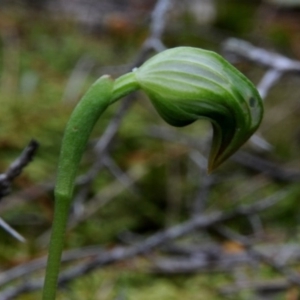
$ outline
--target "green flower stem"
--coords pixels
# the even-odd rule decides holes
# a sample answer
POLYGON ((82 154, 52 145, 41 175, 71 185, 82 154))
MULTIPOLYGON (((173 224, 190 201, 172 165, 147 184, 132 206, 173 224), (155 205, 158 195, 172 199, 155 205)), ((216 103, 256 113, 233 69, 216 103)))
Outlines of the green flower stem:
POLYGON ((134 72, 130 72, 124 75, 123 75, 115 80, 112 97, 110 101, 110 105, 111 104, 123 97, 134 91, 138 90, 140 87, 136 79, 135 73, 134 72))
POLYGON ((48 259, 47 263, 46 274, 43 291, 43 300, 54 300, 56 296, 57 282, 60 268, 62 251, 63 250, 65 235, 66 227, 68 219, 70 206, 70 197, 61 195, 57 193, 55 197, 55 206, 53 223, 52 227, 51 238, 48 253, 48 259))
POLYGON ((108 76, 103 76, 93 84, 76 107, 73 112, 67 125, 63 139, 59 161, 59 165, 55 190, 55 207, 51 237, 49 249, 49 253, 43 292, 43 300, 54 300, 56 293, 58 277, 66 227, 73 193, 74 185, 77 169, 91 132, 96 122, 100 116, 106 109, 110 103, 113 86, 113 80, 108 76))

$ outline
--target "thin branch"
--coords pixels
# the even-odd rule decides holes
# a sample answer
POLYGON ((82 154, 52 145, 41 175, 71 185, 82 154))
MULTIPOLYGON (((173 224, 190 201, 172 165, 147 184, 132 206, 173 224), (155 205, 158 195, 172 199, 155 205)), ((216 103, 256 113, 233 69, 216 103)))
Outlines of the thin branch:
POLYGON ((18 176, 19 176, 23 169, 24 168, 30 163, 34 156, 36 152, 39 145, 36 140, 31 140, 27 147, 26 147, 17 159, 11 164, 6 172, 2 174, 0 174, 0 198, 4 197, 5 195, 9 194, 12 183, 13 180, 18 176))
POLYGON ((300 172, 297 170, 290 170, 282 167, 278 164, 268 160, 246 152, 247 151, 240 151, 231 157, 232 160, 248 168, 253 170, 258 171, 276 180, 284 182, 298 182, 300 179, 300 172))
POLYGON ((266 72, 261 80, 258 85, 257 88, 263 100, 267 95, 272 87, 281 79, 283 72, 279 70, 275 69, 271 69, 266 72))
MULTIPOLYGON (((18 176, 19 176, 22 171, 30 162, 33 158, 36 152, 38 147, 38 143, 34 140, 32 140, 15 161, 11 164, 6 172, 0 175, 0 199, 10 193, 11 188, 13 180, 18 176)), ((21 242, 25 242, 25 238, 23 237, 0 217, 0 227, 1 227, 12 236, 21 242)))
MULTIPOLYGON (((122 184, 117 179, 111 183, 104 188, 99 191, 99 192, 89 199, 89 201, 83 205, 80 205, 80 212, 74 213, 71 215, 68 224, 68 230, 72 229, 82 222, 93 216, 101 208, 112 201, 118 195, 123 192, 131 186, 122 184)), ((132 179, 132 184, 135 184, 139 180, 144 177, 147 173, 147 169, 140 169, 132 168, 127 172, 128 176, 132 179)), ((46 230, 36 241, 39 246, 46 245, 50 237, 50 230, 46 230)), ((85 195, 81 195, 80 190, 76 197, 81 197, 79 204, 84 200, 85 195)), ((87 192, 83 190, 83 186, 81 191, 87 192)), ((130 188, 134 189, 133 185, 132 187, 130 188)))
POLYGON ((25 238, 14 229, 7 223, 1 218, 0 219, 0 227, 1 227, 12 236, 19 241, 24 243, 26 240, 25 238))
POLYGON ((151 15, 152 19, 150 27, 150 31, 151 33, 148 39, 144 42, 144 47, 148 47, 152 48, 158 52, 159 52, 165 49, 165 47, 162 42, 161 38, 166 24, 166 19, 165 17, 171 5, 172 0, 159 0, 161 1, 157 1, 156 5, 151 15))
MULTIPOLYGON (((42 269, 46 267, 47 257, 41 257, 26 263, 21 264, 6 271, 2 271, 0 274, 0 286, 3 286, 15 280, 23 277, 28 276, 32 273, 42 269)), ((68 262, 76 260, 83 259, 98 255, 103 252, 103 248, 96 246, 87 247, 65 251, 62 256, 62 262, 68 262)))
POLYGON ((209 197, 210 192, 212 187, 215 183, 215 176, 211 175, 208 175, 206 171, 207 169, 207 160, 202 154, 195 150, 190 150, 189 155, 190 159, 196 164, 199 170, 199 178, 202 178, 199 186, 194 200, 192 204, 191 211, 191 215, 193 216, 204 212, 206 208, 209 197))
POLYGON ((233 38, 229 38, 223 45, 225 51, 243 58, 250 61, 268 68, 277 70, 283 72, 293 72, 300 73, 300 61, 290 59, 282 55, 254 46, 250 43, 245 41, 233 38))
POLYGON ((262 293, 265 295, 268 293, 277 293, 285 291, 291 287, 291 284, 287 281, 284 279, 280 279, 282 280, 265 281, 249 282, 250 281, 239 282, 238 286, 236 285, 232 285, 224 287, 219 290, 222 295, 227 296, 231 295, 245 289, 251 290, 255 292, 256 293, 262 293))
MULTIPOLYGON (((80 276, 87 274, 96 269, 121 261, 128 259, 131 259, 139 255, 144 255, 157 248, 173 240, 188 234, 196 230, 208 228, 222 222, 228 221, 239 216, 246 216, 266 210, 285 198, 287 192, 279 192, 254 204, 246 206, 241 206, 229 212, 218 211, 207 215, 199 215, 181 224, 172 227, 166 230, 161 231, 151 236, 138 244, 128 247, 117 247, 110 251, 103 252, 90 261, 83 263, 64 272, 59 279, 59 285, 61 286, 80 276)), ((42 280, 32 281, 8 288, 0 294, 0 300, 4 300, 15 299, 16 296, 22 293, 41 289, 43 284, 42 280)))
MULTIPOLYGON (((238 163, 248 168, 262 173, 276 180, 284 182, 298 182, 300 179, 300 172, 296 170, 290 170, 280 166, 279 164, 273 162, 266 159, 261 158, 253 154, 251 154, 245 151, 239 150, 238 152, 229 158, 229 159, 238 163)), ((173 142, 178 143, 193 149, 196 149, 201 152, 204 148, 205 142, 204 140, 196 139, 192 137, 169 128, 167 128, 156 126, 152 126, 146 131, 148 135, 156 138, 173 142)))
POLYGON ((269 266, 274 270, 283 275, 288 282, 292 285, 296 285, 300 288, 300 276, 295 272, 291 270, 284 265, 280 262, 276 261, 274 258, 264 254, 254 248, 251 241, 248 238, 237 233, 224 226, 215 226, 214 229, 220 234, 228 239, 235 241, 241 244, 250 255, 258 261, 263 263, 269 266))
POLYGON ((95 63, 91 58, 86 55, 83 55, 78 61, 76 64, 69 77, 64 92, 62 99, 62 102, 73 102, 78 99, 79 96, 83 87, 83 85, 91 71, 95 63))
POLYGON ((140 195, 139 191, 135 185, 135 179, 130 176, 129 172, 125 172, 122 170, 111 156, 107 154, 104 159, 104 163, 105 167, 109 170, 111 174, 115 176, 118 181, 129 191, 134 195, 136 196, 140 195))

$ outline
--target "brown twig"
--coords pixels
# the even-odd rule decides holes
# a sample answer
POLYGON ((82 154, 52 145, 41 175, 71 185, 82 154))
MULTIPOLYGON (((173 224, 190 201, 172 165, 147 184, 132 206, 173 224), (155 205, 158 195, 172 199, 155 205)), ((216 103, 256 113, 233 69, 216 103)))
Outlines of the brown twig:
POLYGON ((228 228, 224 226, 217 226, 213 227, 218 233, 230 240, 235 241, 242 245, 248 253, 250 255, 256 260, 265 264, 269 266, 274 270, 284 276, 284 277, 291 285, 295 285, 300 287, 300 276, 295 272, 290 269, 284 264, 269 256, 255 249, 254 248, 250 239, 235 232, 228 228))
MULTIPOLYGON (((5 173, 0 174, 0 199, 10 193, 13 180, 20 175, 23 169, 30 163, 34 156, 38 148, 38 144, 35 140, 31 140, 27 147, 23 151, 20 155, 9 167, 5 173)), ((23 237, 1 218, 0 219, 0 227, 1 227, 12 236, 21 242, 25 242, 25 238, 23 237)))
POLYGON ((4 197, 5 196, 10 193, 12 182, 17 176, 19 176, 23 169, 24 168, 28 165, 33 158, 36 152, 39 145, 36 140, 31 140, 27 147, 26 147, 17 159, 11 164, 6 172, 2 174, 0 174, 0 198, 4 197))
MULTIPOLYGON (((199 215, 183 223, 157 233, 133 246, 127 247, 117 247, 110 251, 102 252, 93 259, 72 268, 62 274, 59 280, 59 285, 61 286, 71 281, 72 280, 97 269, 114 263, 128 259, 131 259, 139 255, 144 255, 163 245, 164 245, 173 240, 191 233, 196 230, 203 229, 213 226, 221 222, 229 221, 238 216, 246 216, 266 210, 285 198, 287 192, 281 192, 273 195, 254 204, 246 206, 241 206, 229 212, 218 211, 207 215, 199 215)), ((42 288, 42 280, 37 281, 32 281, 28 282, 8 288, 1 293, 0 294, 0 300, 4 300, 15 299, 16 296, 22 293, 36 290, 42 288)))
MULTIPOLYGON (((253 154, 251 154, 245 151, 240 150, 229 159, 234 161, 244 166, 249 169, 262 173, 270 177, 275 180, 285 182, 298 182, 300 179, 300 172, 295 170, 290 170, 280 166, 279 164, 273 162, 266 159, 261 158, 253 154)), ((205 143, 204 139, 200 140, 179 132, 173 129, 156 126, 151 126, 147 131, 148 135, 156 138, 173 142, 181 144, 190 148, 196 149, 201 152, 204 148, 205 143)))

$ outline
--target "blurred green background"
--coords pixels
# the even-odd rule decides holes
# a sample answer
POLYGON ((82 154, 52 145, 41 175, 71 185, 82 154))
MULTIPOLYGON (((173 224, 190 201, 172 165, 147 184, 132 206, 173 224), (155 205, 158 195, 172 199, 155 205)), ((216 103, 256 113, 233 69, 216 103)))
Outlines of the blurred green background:
MULTIPOLYGON (((70 113, 86 89, 100 76, 107 73, 116 78, 127 71, 148 35, 151 12, 156 1, 62 1, 0 1, 0 172, 4 172, 33 137, 41 144, 34 160, 14 182, 12 193, 0 201, 0 216, 27 239, 26 243, 20 243, 0 228, 0 272, 46 254, 46 239, 42 237, 51 227, 53 204, 51 185, 54 181, 62 134, 70 113)), ((130 231, 142 237, 190 218, 195 197, 205 175, 192 164, 189 149, 182 145, 154 138, 149 132, 149 126, 158 125, 170 129, 158 116, 147 99, 142 94, 136 94, 137 100, 128 112, 114 141, 110 154, 119 168, 137 178, 133 189, 124 188, 106 167, 99 175, 89 190, 89 197, 99 194, 109 200, 82 222, 78 222, 66 237, 66 249, 78 248, 90 245, 101 245, 109 248, 123 243, 122 236, 130 231)), ((167 47, 187 45, 209 49, 222 53, 221 45, 227 38, 236 37, 249 41, 255 45, 300 60, 300 1, 260 1, 230 0, 200 1, 173 1, 172 8, 166 18, 166 25, 162 40, 167 47)), ((165 299, 224 299, 225 295, 220 295, 219 288, 233 281, 232 274, 224 272, 200 272, 196 274, 168 276, 151 272, 151 259, 138 258, 108 267, 76 280, 60 293, 59 299, 165 299)), ((216 172, 217 181, 208 195, 205 211, 226 210, 241 204, 251 203, 282 189, 290 191, 285 200, 260 216, 264 229, 262 242, 277 244, 299 243, 299 182, 290 180, 279 181, 261 173, 247 169, 230 160, 216 172)), ((274 147, 268 152, 255 151, 247 144, 244 148, 274 162, 283 168, 297 172, 300 167, 300 151, 299 102, 300 92, 299 77, 288 73, 271 90, 266 99, 266 114, 258 133, 274 147)), ((93 146, 104 131, 120 104, 116 103, 108 109, 96 127, 79 173, 84 173, 94 162, 93 146)), ((257 85, 266 70, 252 63, 240 61, 236 66, 257 85)), ((178 129, 179 132, 200 139, 210 136, 210 125, 205 122, 198 122, 186 128, 178 129)), ((266 266, 258 266, 256 271, 247 268, 250 277, 272 278, 279 276, 266 266)), ((214 242, 224 245, 225 241, 208 232, 201 232, 196 240, 203 244, 214 242)), ((229 224, 243 234, 252 232, 247 221, 240 218, 229 224)), ((230 299, 255 299, 247 291, 234 294, 230 299)), ((288 290, 273 299, 292 299, 293 291, 288 290)), ((18 299, 39 299, 39 292, 21 295, 18 299)))

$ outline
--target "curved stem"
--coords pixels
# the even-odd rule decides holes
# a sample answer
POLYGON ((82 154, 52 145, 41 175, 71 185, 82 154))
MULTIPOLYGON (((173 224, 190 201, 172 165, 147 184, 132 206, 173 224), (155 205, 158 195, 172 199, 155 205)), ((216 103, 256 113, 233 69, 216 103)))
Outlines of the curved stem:
POLYGON ((53 222, 53 227, 51 235, 46 273, 43 292, 43 300, 54 300, 56 295, 57 283, 66 227, 73 194, 74 185, 77 169, 91 132, 97 120, 109 105, 112 94, 113 84, 113 80, 108 76, 103 76, 93 84, 75 108, 70 118, 66 128, 62 144, 59 162, 57 178, 55 189, 55 208, 53 222))
POLYGON ((110 101, 110 104, 114 103, 114 102, 128 94, 139 89, 140 87, 137 81, 135 76, 135 72, 133 71, 121 76, 115 80, 112 97, 110 101))
POLYGON ((73 195, 74 184, 78 167, 89 137, 92 130, 96 122, 109 105, 131 92, 139 88, 134 73, 131 72, 118 78, 115 82, 108 76, 103 76, 94 83, 83 97, 74 110, 67 125, 61 148, 55 192, 55 206, 52 231, 49 248, 49 252, 42 300, 54 300, 56 296, 57 282, 59 273, 62 250, 63 250, 64 240, 68 217, 73 195))

